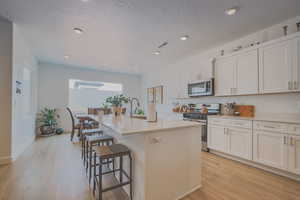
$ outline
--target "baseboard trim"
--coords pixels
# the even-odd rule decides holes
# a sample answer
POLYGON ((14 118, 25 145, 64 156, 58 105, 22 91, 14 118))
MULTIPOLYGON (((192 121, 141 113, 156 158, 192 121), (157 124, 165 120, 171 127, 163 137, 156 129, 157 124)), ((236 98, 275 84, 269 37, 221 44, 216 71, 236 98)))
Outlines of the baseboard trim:
POLYGON ((214 150, 210 150, 210 153, 212 153, 219 156, 232 160, 248 165, 249 165, 256 168, 264 170, 268 172, 270 172, 274 174, 292 179, 298 181, 300 181, 300 175, 295 174, 282 170, 267 166, 251 161, 236 157, 225 153, 214 150))
POLYGON ((195 187, 189 191, 185 193, 179 197, 176 198, 176 200, 180 200, 192 193, 201 188, 201 185, 199 185, 195 187))
POLYGON ((0 157, 0 165, 7 165, 12 163, 13 161, 12 157, 0 157))

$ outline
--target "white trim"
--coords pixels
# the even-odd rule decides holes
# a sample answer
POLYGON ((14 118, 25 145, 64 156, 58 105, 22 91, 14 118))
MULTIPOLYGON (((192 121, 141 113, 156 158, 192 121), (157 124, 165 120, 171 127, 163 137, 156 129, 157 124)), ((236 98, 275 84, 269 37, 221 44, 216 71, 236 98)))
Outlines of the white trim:
POLYGON ((0 165, 4 165, 11 164, 13 161, 12 157, 0 157, 0 165))
POLYGON ((176 200, 180 200, 187 196, 188 195, 194 192, 202 187, 203 186, 199 185, 195 187, 182 195, 176 198, 176 200))
POLYGON ((210 153, 223 157, 229 159, 240 162, 241 163, 252 166, 253 167, 267 171, 277 175, 283 176, 297 181, 300 181, 300 175, 294 174, 289 172, 274 168, 270 167, 257 163, 256 163, 252 161, 243 159, 233 156, 214 150, 210 150, 210 153))

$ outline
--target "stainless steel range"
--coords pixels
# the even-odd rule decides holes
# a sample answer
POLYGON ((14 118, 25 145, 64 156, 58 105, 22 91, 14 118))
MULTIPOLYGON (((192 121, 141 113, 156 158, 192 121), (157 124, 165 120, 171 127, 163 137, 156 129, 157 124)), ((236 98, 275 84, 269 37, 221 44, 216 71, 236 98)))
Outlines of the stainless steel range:
POLYGON ((215 115, 220 114, 220 112, 221 104, 198 104, 193 106, 196 108, 194 108, 195 112, 183 113, 183 119, 185 120, 198 122, 202 124, 202 135, 201 133, 202 141, 202 150, 208 152, 209 150, 207 146, 207 116, 210 115, 215 115))

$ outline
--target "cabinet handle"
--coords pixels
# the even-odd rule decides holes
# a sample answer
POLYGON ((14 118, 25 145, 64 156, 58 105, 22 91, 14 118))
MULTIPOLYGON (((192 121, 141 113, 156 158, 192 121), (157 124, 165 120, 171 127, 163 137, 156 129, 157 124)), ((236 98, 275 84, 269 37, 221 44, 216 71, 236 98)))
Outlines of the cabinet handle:
POLYGON ((293 146, 294 145, 293 138, 294 137, 290 137, 290 145, 293 146))
POLYGON ((266 125, 263 127, 268 128, 275 129, 277 127, 271 126, 266 126, 266 125))
POLYGON ((294 81, 294 89, 297 90, 298 88, 298 82, 296 81, 294 81))
POLYGON ((288 90, 292 90, 292 86, 291 81, 288 81, 288 90))

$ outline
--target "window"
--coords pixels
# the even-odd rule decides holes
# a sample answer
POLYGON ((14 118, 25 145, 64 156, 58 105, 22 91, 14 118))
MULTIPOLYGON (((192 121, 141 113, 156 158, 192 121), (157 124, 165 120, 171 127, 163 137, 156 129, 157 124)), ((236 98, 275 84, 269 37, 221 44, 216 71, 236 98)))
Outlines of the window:
POLYGON ((123 89, 123 85, 118 83, 111 83, 103 82, 89 81, 70 79, 69 82, 69 105, 73 110, 78 112, 83 111, 87 111, 87 108, 96 108, 101 106, 101 104, 105 102, 106 98, 115 95, 122 94, 123 89))

